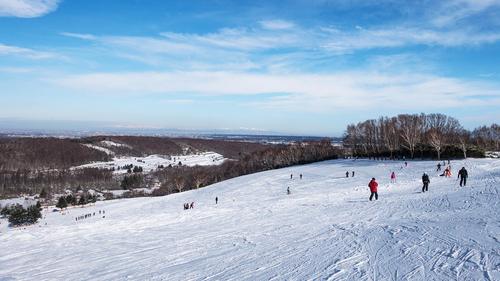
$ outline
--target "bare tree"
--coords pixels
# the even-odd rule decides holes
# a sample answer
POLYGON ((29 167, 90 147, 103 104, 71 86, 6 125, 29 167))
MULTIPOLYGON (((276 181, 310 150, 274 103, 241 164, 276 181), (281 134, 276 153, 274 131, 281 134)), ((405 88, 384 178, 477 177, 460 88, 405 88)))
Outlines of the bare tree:
POLYGON ((448 142, 453 143, 455 140, 458 131, 460 127, 460 123, 454 118, 441 114, 431 114, 427 116, 427 120, 429 125, 428 136, 428 140, 429 144, 433 147, 437 154, 438 159, 440 159, 442 150, 448 142))
POLYGON ((398 149, 400 144, 399 141, 399 131, 397 119, 396 117, 389 118, 385 117, 380 117, 379 122, 381 128, 380 132, 384 143, 385 148, 389 151, 391 160, 393 157, 394 151, 398 149))
POLYGON ((402 147, 406 148, 410 153, 412 160, 414 156, 415 149, 420 140, 421 134, 420 136, 420 131, 423 123, 419 115, 414 114, 412 115, 402 114, 397 117, 398 122, 400 130, 400 134, 402 141, 402 147))
POLYGON ((458 133, 457 136, 460 148, 462 149, 464 159, 468 158, 467 157, 467 148, 468 144, 470 141, 470 132, 462 128, 458 133))

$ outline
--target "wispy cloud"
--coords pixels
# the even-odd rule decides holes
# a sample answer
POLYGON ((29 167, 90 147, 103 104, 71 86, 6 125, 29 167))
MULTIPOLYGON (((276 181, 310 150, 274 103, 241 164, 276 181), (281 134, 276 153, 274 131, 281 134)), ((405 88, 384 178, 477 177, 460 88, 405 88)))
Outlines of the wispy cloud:
POLYGON ((186 93, 200 95, 218 96, 261 95, 262 101, 250 103, 252 106, 293 110, 300 112, 311 110, 328 112, 333 109, 348 109, 355 105, 358 110, 381 107, 386 108, 396 108, 400 110, 416 110, 438 108, 459 108, 464 106, 500 104, 500 85, 490 84, 478 81, 461 80, 452 78, 420 74, 384 74, 369 72, 358 72, 323 74, 295 74, 289 75, 222 72, 133 72, 129 73, 100 73, 68 76, 50 81, 60 86, 87 92, 106 94, 161 94, 165 95, 186 93))
MULTIPOLYGON (((214 32, 205 34, 164 32, 156 36, 98 36, 91 34, 82 34, 66 32, 61 35, 87 40, 99 43, 99 48, 107 50, 109 55, 122 57, 152 65, 169 67, 178 70, 226 69, 243 70, 241 69, 270 70, 277 67, 272 62, 286 57, 290 59, 297 58, 351 54, 361 50, 384 49, 394 49, 418 46, 435 46, 450 47, 477 46, 500 42, 500 32, 479 30, 473 27, 444 29, 418 26, 384 26, 364 28, 359 26, 350 29, 319 26, 307 28, 282 21, 267 21, 259 28, 224 28, 214 32)), ((312 62, 307 60, 300 61, 279 61, 283 65, 303 64, 312 62)))
POLYGON ((265 20, 259 22, 264 29, 275 30, 291 29, 291 28, 295 27, 295 24, 293 22, 282 20, 265 20))
POLYGON ((14 17, 29 18, 39 17, 47 14, 57 9, 59 4, 60 0, 0 0, 0 16, 14 17))
POLYGON ((69 37, 73 37, 78 39, 87 40, 95 40, 96 38, 97 37, 91 34, 72 33, 70 32, 62 32, 59 34, 69 37))
POLYGON ((0 56, 4 55, 13 56, 17 56, 32 59, 50 59, 59 57, 57 54, 50 52, 39 51, 27 48, 20 47, 16 46, 5 45, 0 43, 0 56))
POLYGON ((463 46, 474 46, 493 43, 500 41, 500 32, 479 32, 470 29, 450 30, 443 31, 416 27, 398 27, 396 28, 382 28, 372 29, 356 28, 355 30, 347 31, 324 28, 323 30, 329 33, 328 38, 323 42, 323 47, 333 52, 340 53, 352 53, 359 50, 383 48, 393 48, 417 46, 419 45, 452 47, 463 46))
POLYGON ((459 22, 478 15, 491 8, 500 6, 500 0, 449 0, 447 1, 441 1, 438 5, 436 9, 429 10, 429 17, 431 18, 431 22, 437 26, 441 27, 449 25, 458 23, 459 22))

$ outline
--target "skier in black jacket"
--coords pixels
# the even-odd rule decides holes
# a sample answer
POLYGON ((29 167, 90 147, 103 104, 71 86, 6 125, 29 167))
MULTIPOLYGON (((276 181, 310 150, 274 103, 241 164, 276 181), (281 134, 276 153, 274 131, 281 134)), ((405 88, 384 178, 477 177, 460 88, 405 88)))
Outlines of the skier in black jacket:
POLYGON ((459 179, 460 177, 460 184, 461 188, 463 186, 461 185, 466 186, 466 182, 468 175, 468 173, 466 169, 464 168, 466 167, 462 167, 459 171, 458 174, 459 179))
POLYGON ((430 181, 429 177, 425 172, 422 176, 423 187, 422 188, 422 192, 428 191, 428 188, 430 181))

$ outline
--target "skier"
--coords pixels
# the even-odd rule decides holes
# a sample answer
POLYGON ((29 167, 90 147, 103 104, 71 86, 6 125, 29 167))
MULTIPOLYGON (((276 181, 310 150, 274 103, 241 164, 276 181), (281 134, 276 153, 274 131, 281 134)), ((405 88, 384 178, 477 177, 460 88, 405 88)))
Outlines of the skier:
POLYGON ((458 174, 459 179, 460 177, 460 184, 461 188, 463 186, 461 185, 466 186, 466 182, 468 175, 468 173, 466 169, 464 168, 466 167, 462 167, 459 171, 458 174))
POLYGON ((445 177, 451 177, 451 170, 447 167, 444 172, 445 177))
POLYGON ((215 198, 215 203, 218 204, 218 197, 215 198))
POLYGON ((349 172, 347 170, 346 172, 346 178, 350 177, 349 176, 349 172))
POLYGON ((438 163, 437 166, 437 170, 435 171, 441 171, 441 163, 438 163))
POLYGON ((188 207, 191 209, 195 208, 194 207, 194 202, 191 202, 190 206, 188 207))
POLYGON ((291 174, 290 177, 290 179, 293 179, 293 174, 291 174))
POLYGON ((355 173, 356 172, 352 171, 352 177, 354 177, 355 173))
POLYGON ((423 187, 422 188, 422 192, 428 191, 428 187, 430 182, 429 176, 424 172, 422 176, 423 187))
POLYGON ((299 177, 301 178, 299 179, 302 179, 303 175, 301 173, 299 177))
POLYGON ((406 168, 408 164, 405 160, 405 166, 406 168))
POLYGON ((375 200, 378 200, 378 194, 377 192, 378 184, 375 179, 376 178, 372 178, 368 185, 370 189, 371 194, 369 198, 370 202, 371 200, 372 202, 373 196, 375 196, 375 200))
POLYGON ((394 170, 391 174, 390 179, 391 177, 391 183, 395 183, 396 181, 396 176, 394 170))
POLYGON ((291 194, 290 187, 287 187, 287 194, 290 195, 291 194))

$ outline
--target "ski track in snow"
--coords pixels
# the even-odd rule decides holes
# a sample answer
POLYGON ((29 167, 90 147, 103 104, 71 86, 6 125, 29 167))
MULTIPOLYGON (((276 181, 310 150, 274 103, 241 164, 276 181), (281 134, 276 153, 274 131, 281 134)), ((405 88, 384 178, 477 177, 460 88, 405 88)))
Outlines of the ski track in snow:
POLYGON ((269 171, 228 180, 205 188, 164 197, 127 199, 99 202, 94 206, 70 209, 63 214, 47 212, 39 224, 25 228, 7 229, 5 219, 0 225, 0 280, 500 280, 500 231, 499 214, 500 160, 486 159, 472 159, 464 161, 452 161, 454 176, 450 178, 439 177, 435 171, 436 161, 409 161, 409 167, 401 169, 401 161, 336 160, 269 171), (379 200, 370 202, 367 184, 371 177, 376 177, 379 183, 379 200), (470 177, 466 188, 459 188, 455 173, 462 165, 468 169, 470 177), (431 178, 429 192, 421 193, 421 173, 427 171, 431 178), (75 222, 75 216, 105 210, 107 214, 75 222), (195 201, 195 209, 182 211, 182 203, 195 201), (397 175, 397 183, 391 185, 389 175, 394 170, 397 175), (357 172, 354 178, 343 178, 347 170, 357 172), (214 197, 219 196, 219 204, 215 206, 214 197), (299 172, 305 176, 302 180, 298 179, 299 172), (292 193, 285 195, 289 185, 292 193))

